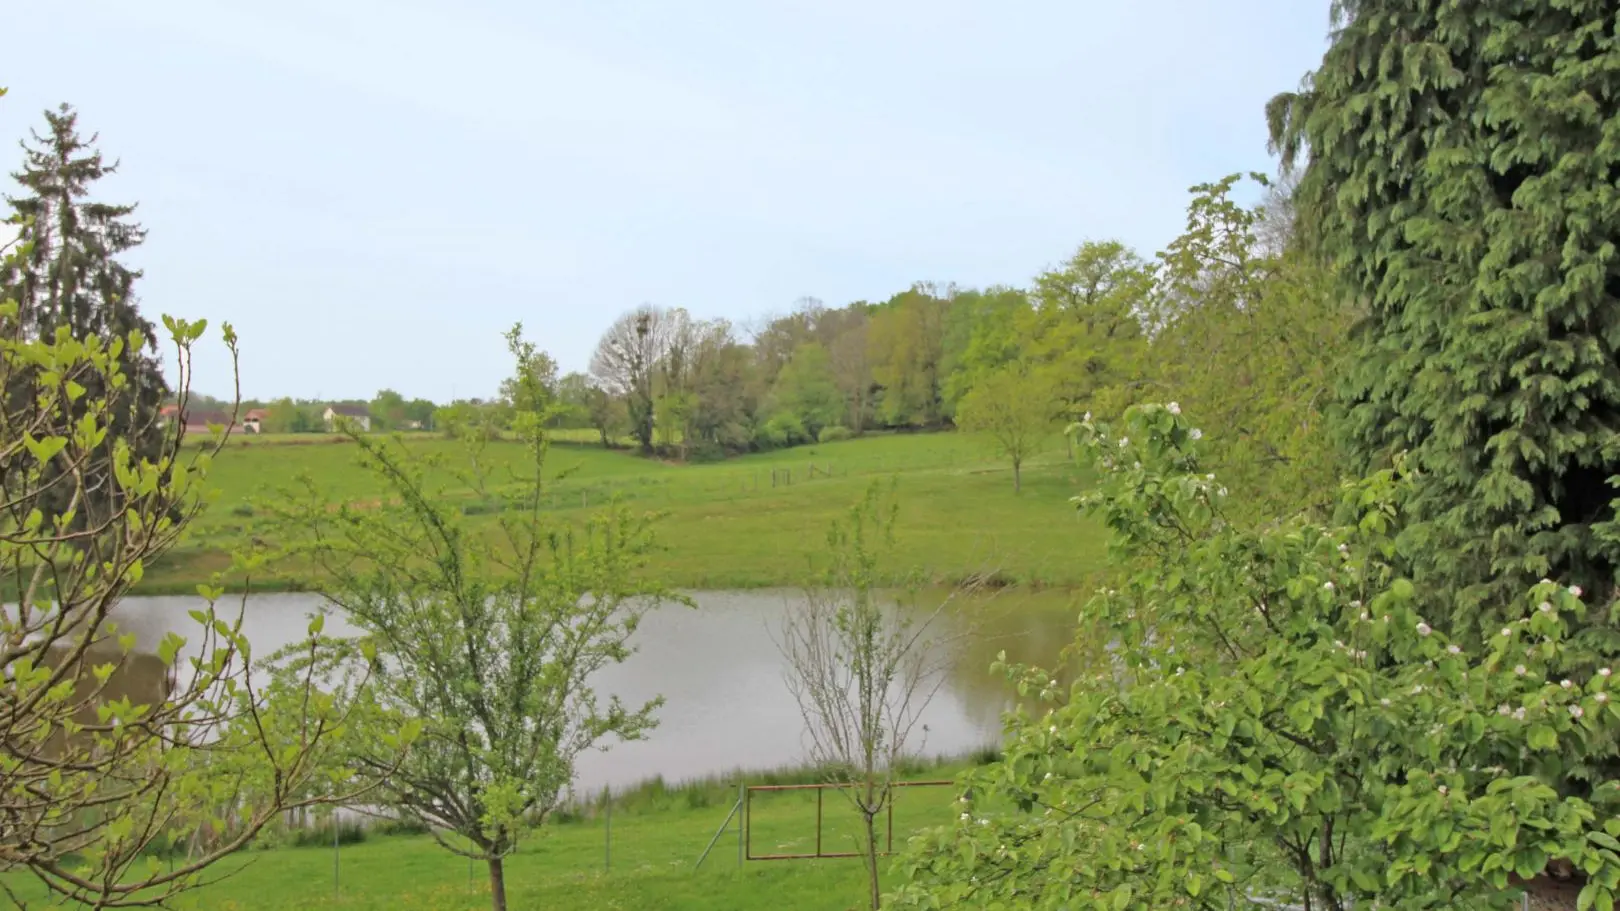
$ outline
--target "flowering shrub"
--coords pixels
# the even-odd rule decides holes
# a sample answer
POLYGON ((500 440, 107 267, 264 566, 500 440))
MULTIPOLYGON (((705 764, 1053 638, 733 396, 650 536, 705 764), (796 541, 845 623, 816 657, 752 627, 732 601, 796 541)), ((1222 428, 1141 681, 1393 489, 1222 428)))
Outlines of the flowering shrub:
POLYGON ((1404 486, 1398 471, 1376 475, 1345 489, 1346 524, 1332 528, 1300 523, 1252 531, 1224 520, 1226 489, 1198 465, 1197 432, 1174 404, 1132 408, 1119 432, 1088 419, 1070 430, 1101 481, 1079 504, 1111 528, 1118 588, 1103 589, 1087 604, 1084 626, 1113 630, 1105 665, 1065 690, 1039 668, 1005 667, 1023 694, 1047 701, 1050 710, 1009 715, 1004 760, 966 778, 959 823, 916 839, 903 862, 911 881, 892 898, 895 907, 1220 908, 1261 895, 1314 908, 1511 908, 1515 880, 1537 876, 1556 858, 1584 878, 1581 906, 1611 911, 1620 873, 1620 783, 1588 780, 1581 796, 1564 793, 1563 781, 1592 771, 1588 758, 1614 755, 1620 716, 1611 668, 1594 665, 1570 629, 1590 610, 1581 591, 1547 580, 1523 594, 1522 612, 1481 648, 1464 648, 1426 614, 1412 583, 1391 569, 1392 528, 1404 486), (1579 675, 1548 674, 1551 668, 1591 667, 1579 675))

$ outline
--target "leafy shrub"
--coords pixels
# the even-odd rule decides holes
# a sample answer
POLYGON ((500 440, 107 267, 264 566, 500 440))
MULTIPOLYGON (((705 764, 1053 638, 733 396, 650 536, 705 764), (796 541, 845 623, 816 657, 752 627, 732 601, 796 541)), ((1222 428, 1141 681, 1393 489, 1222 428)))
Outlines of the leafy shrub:
POLYGON ((369 829, 378 836, 404 836, 425 835, 430 831, 428 826, 418 820, 411 819, 385 817, 373 821, 369 829))
POLYGON ((817 441, 821 443, 828 443, 852 439, 854 435, 849 428, 839 425, 831 425, 822 428, 817 436, 817 441))
POLYGON ((786 412, 779 412, 768 419, 756 432, 755 441, 762 449, 781 448, 809 441, 810 438, 802 422, 796 415, 786 412))
POLYGON ((1174 404, 1130 409, 1121 434, 1089 421, 1075 427, 1076 443, 1101 480, 1079 503, 1113 531, 1111 558, 1121 577, 1089 602, 1082 620, 1113 630, 1116 639, 1096 671, 1067 689, 1041 668, 1004 667, 1022 691, 1052 706, 1038 718, 1021 709, 1009 722, 1004 761, 968 777, 961 822, 917 842, 903 866, 914 879, 885 907, 1018 906, 1090 908, 1223 908, 1252 896, 1323 908, 1506 908, 1511 877, 1534 878, 1559 858, 1587 877, 1581 907, 1611 908, 1620 870, 1620 783, 1601 779, 1600 757, 1614 756, 1620 723, 1611 668, 1600 664, 1589 640, 1568 635, 1588 611, 1582 590, 1545 579, 1521 595, 1516 616, 1481 644, 1442 628, 1414 582, 1393 570, 1393 538, 1409 482, 1396 468, 1346 487, 1343 525, 1322 526, 1299 520, 1250 531, 1226 519, 1226 488, 1198 465, 1198 430, 1182 421, 1174 404), (1558 790, 1573 771, 1589 779, 1589 798, 1558 790), (1020 811, 976 810, 980 798, 1020 811))
MULTIPOLYGON (((321 825, 294 828, 291 832, 291 843, 293 847, 310 847, 331 846, 334 842, 333 823, 329 820, 321 825)), ((355 819, 344 819, 336 822, 336 842, 339 846, 363 843, 369 834, 363 821, 355 819)))

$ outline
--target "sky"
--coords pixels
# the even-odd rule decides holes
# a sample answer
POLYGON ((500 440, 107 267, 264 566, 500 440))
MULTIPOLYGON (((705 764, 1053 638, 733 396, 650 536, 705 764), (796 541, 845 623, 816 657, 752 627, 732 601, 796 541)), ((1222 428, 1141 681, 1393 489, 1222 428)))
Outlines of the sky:
MULTIPOLYGON (((1021 285, 1087 240, 1117 238, 1150 255, 1181 231, 1189 186, 1239 171, 1270 170, 1262 105, 1275 93, 1296 88, 1327 47, 1328 0, 752 0, 521 2, 517 0, 142 0, 79 0, 68 24, 59 3, 15 4, 2 15, 11 40, 0 68, 0 138, 24 137, 46 108, 68 101, 121 171, 101 184, 106 201, 136 203, 149 240, 133 256, 143 312, 231 322, 241 337, 240 383, 244 397, 369 398, 381 387, 437 401, 492 394, 510 367, 501 334, 516 321, 567 370, 585 368, 599 335, 619 313, 648 302, 748 327, 810 295, 832 306, 886 298, 918 281, 1021 285)), ((195 354, 197 391, 227 394, 232 368, 214 334, 195 354)), ((0 165, 14 171, 22 151, 0 145, 0 165)))

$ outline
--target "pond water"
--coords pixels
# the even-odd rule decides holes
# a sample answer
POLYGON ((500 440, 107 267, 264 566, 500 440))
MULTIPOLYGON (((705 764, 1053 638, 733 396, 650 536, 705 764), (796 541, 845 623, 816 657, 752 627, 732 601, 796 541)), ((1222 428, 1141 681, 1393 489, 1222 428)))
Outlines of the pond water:
MULTIPOLYGON (((783 676, 784 664, 775 644, 785 616, 803 602, 800 593, 788 590, 693 592, 697 607, 663 606, 648 614, 631 641, 638 651, 625 663, 607 668, 592 682, 599 694, 616 694, 632 705, 661 694, 667 700, 647 741, 612 744, 610 750, 580 755, 575 790, 583 794, 629 786, 658 775, 672 782, 746 769, 760 769, 800 763, 806 759, 803 723, 783 676)), ((1011 686, 988 669, 1002 649, 1011 660, 1054 668, 1073 637, 1074 612, 1060 595, 1007 595, 954 601, 939 622, 960 636, 950 655, 944 682, 923 715, 909 750, 929 755, 957 755, 999 741, 1002 713, 1011 703, 1011 686)), ((322 607, 323 599, 309 594, 255 594, 244 603, 243 627, 258 656, 305 637, 308 616, 322 607)), ((204 605, 188 596, 127 598, 116 611, 119 631, 136 633, 137 649, 150 648, 168 631, 190 636, 196 627, 186 612, 204 605)), ((335 615, 326 622, 326 634, 344 635, 354 630, 335 615)), ((220 614, 234 614, 237 604, 221 602, 220 614)))

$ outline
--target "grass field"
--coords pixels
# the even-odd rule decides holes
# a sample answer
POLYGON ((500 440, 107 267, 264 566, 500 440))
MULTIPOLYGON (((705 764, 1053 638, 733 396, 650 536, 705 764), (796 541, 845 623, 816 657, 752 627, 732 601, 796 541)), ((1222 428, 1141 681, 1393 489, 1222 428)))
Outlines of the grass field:
MULTIPOLYGON (((547 501, 561 517, 576 521, 615 497, 633 507, 666 513, 657 528, 661 548, 651 569, 668 584, 692 588, 741 588, 802 582, 830 521, 857 500, 870 481, 896 477, 902 503, 895 570, 918 569, 940 583, 985 573, 1030 586, 1080 585, 1101 561, 1103 543, 1095 527, 1077 517, 1069 500, 1084 483, 1058 441, 1024 467, 1024 492, 1013 493, 1010 466, 979 439, 956 433, 880 435, 746 456, 718 463, 677 465, 579 443, 554 446, 548 469, 564 475, 551 486, 547 501)), ((228 564, 228 554, 263 533, 262 513, 252 505, 307 473, 336 500, 363 503, 376 500, 381 487, 355 465, 355 449, 323 435, 298 435, 295 442, 269 438, 249 439, 221 454, 210 480, 220 494, 186 546, 149 572, 143 591, 186 590, 228 564)), ((460 457, 459 443, 419 436, 407 445, 449 458, 460 457)), ((487 456, 499 472, 522 456, 517 443, 492 443, 487 456)), ((257 585, 287 587, 299 583, 295 573, 257 585)))
MULTIPOLYGON (((862 907, 864 875, 858 858, 739 861, 735 819, 700 868, 694 869, 707 844, 725 822, 736 793, 735 785, 715 781, 668 789, 655 782, 617 801, 611 813, 571 818, 524 842, 505 865, 510 907, 515 910, 563 908, 601 911, 769 909, 773 911, 838 911, 862 907)), ((210 875, 226 874, 223 880, 185 895, 172 905, 179 911, 291 911, 302 909, 361 911, 470 911, 489 908, 487 868, 446 852, 427 836, 374 836, 356 845, 248 850, 225 861, 210 875)), ((813 852, 815 846, 817 810, 814 792, 755 793, 748 837, 753 854, 813 852)), ((953 787, 903 788, 895 803, 893 830, 896 850, 917 830, 949 823, 958 810, 953 787)), ((852 851, 859 819, 834 791, 823 795, 822 843, 825 851, 852 851)), ((910 780, 950 778, 962 765, 918 771, 910 780)), ((779 780, 769 775, 749 777, 750 783, 779 780)), ((31 888, 15 878, 13 887, 31 888)))

